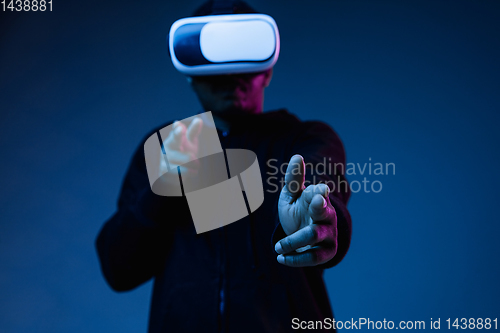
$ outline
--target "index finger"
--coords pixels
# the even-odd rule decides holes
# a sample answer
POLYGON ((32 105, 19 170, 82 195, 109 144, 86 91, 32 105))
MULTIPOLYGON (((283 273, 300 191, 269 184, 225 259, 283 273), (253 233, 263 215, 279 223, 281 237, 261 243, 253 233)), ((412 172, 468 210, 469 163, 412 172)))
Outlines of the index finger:
POLYGON ((164 146, 173 149, 177 149, 180 147, 182 140, 183 136, 185 135, 186 129, 185 125, 181 122, 180 121, 176 121, 173 125, 168 137, 167 138, 164 142, 164 146))
POLYGON ((197 117, 195 117, 191 122, 187 130, 187 137, 190 142, 193 142, 200 134, 203 126, 203 122, 201 118, 197 117))

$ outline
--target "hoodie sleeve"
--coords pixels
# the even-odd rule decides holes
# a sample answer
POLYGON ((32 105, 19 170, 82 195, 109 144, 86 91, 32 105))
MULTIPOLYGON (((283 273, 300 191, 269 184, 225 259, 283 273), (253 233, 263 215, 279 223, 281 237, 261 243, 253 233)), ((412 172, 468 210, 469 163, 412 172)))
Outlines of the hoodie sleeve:
POLYGON ((123 182, 116 211, 104 224, 97 237, 95 244, 103 274, 110 287, 116 291, 123 291, 130 290, 151 279, 159 269, 169 249, 176 224, 183 220, 183 216, 190 213, 184 197, 164 197, 156 195, 151 191, 146 169, 143 145, 139 146, 132 159, 123 182))

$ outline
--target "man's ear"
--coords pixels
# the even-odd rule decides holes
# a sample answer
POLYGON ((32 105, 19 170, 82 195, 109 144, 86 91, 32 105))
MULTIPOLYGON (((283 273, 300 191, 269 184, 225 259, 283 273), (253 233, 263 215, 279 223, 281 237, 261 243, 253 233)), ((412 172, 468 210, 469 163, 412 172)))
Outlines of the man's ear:
POLYGON ((189 84, 191 85, 192 81, 192 77, 188 76, 186 76, 186 78, 189 84))
POLYGON ((271 68, 264 74, 266 74, 264 82, 264 87, 268 87, 271 81, 273 73, 273 68, 271 68))

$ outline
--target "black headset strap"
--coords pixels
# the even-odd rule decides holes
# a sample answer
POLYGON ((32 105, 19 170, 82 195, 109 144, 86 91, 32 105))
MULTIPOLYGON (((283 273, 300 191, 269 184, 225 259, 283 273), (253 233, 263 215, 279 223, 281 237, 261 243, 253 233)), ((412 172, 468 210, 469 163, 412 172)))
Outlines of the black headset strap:
POLYGON ((212 9, 212 11, 214 15, 223 14, 233 14, 233 0, 213 0, 212 9))

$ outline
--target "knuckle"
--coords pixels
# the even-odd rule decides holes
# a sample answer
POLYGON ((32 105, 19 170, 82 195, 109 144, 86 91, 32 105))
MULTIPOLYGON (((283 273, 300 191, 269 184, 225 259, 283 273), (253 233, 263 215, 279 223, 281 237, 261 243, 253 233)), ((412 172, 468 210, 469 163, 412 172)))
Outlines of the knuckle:
POLYGON ((292 250, 293 249, 293 245, 292 240, 288 237, 287 237, 282 244, 282 246, 285 250, 286 251, 288 252, 292 250))
POLYGON ((319 231, 317 226, 313 225, 308 228, 308 237, 314 241, 315 243, 318 240, 319 236, 319 231))
POLYGON ((321 186, 321 191, 320 191, 322 195, 324 195, 326 198, 329 194, 329 190, 330 192, 328 185, 324 184, 320 184, 321 186))
POLYGON ((324 207, 317 201, 315 201, 314 204, 311 204, 310 209, 312 213, 316 214, 320 214, 324 211, 324 207))
POLYGON ((291 266, 293 261, 291 257, 289 256, 284 256, 284 262, 287 266, 291 266))

